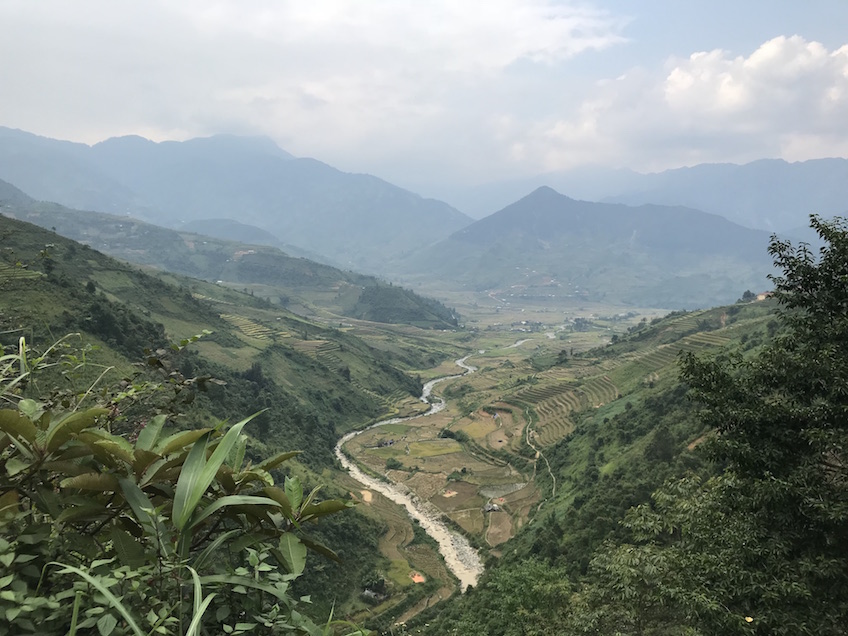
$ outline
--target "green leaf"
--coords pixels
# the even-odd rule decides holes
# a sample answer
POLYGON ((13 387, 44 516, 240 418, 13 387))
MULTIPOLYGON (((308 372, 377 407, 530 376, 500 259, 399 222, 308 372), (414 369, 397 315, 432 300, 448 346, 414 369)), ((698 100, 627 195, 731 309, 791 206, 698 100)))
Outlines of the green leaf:
POLYGON ((290 451, 279 453, 259 463, 256 468, 269 471, 286 461, 300 454, 302 451, 290 451))
POLYGON ((309 549, 328 558, 333 561, 338 563, 342 562, 341 558, 333 551, 329 548, 320 543, 313 541, 307 537, 302 536, 300 539, 303 544, 309 549))
POLYGON ((22 413, 32 421, 38 420, 44 412, 43 405, 31 399, 23 399, 18 403, 18 407, 21 413, 22 413))
POLYGON ((290 501, 286 493, 281 488, 274 486, 263 488, 263 493, 267 496, 275 500, 279 504, 284 515, 288 520, 293 520, 293 509, 290 501))
POLYGON ((86 572, 73 566, 57 562, 52 562, 48 565, 54 565, 60 568, 59 574, 75 574, 86 581, 100 592, 106 599, 121 615, 132 630, 135 636, 145 636, 145 634, 139 627, 130 613, 122 603, 116 598, 114 594, 97 579, 86 572))
POLYGON ((298 576, 302 573, 305 567, 306 557, 307 552, 306 547, 294 534, 288 532, 281 535, 278 548, 283 557, 285 565, 289 573, 298 576))
POLYGON ((97 622, 97 628, 100 636, 110 636, 117 625, 117 619, 110 613, 105 613, 97 622))
POLYGON ((181 450, 195 442, 213 429, 207 428, 203 428, 195 430, 178 432, 170 436, 159 442, 154 451, 162 456, 165 456, 177 450, 181 450))
POLYGON ((106 508, 101 504, 95 501, 65 508, 56 518, 56 523, 65 523, 80 520, 93 520, 102 518, 107 512, 106 508))
POLYGON ((157 415, 149 421, 139 434, 136 444, 136 448, 145 451, 151 451, 156 443, 166 420, 166 415, 157 415))
POLYGON ((298 510, 303 499, 303 487, 298 477, 287 477, 285 479, 285 492, 293 510, 298 510))
POLYGON ((203 495, 216 476, 218 470, 238 440, 242 430, 247 423, 262 412, 262 410, 241 421, 228 430, 219 443, 208 460, 205 459, 208 436, 200 439, 190 451, 179 477, 174 497, 173 514, 174 525, 180 530, 184 528, 193 514, 203 495))
POLYGON ((145 564, 147 561, 144 549, 141 543, 126 531, 116 527, 113 527, 110 534, 115 552, 119 560, 122 564, 132 568, 138 568, 145 564))
POLYGON ((354 502, 334 499, 336 500, 327 500, 319 503, 306 506, 301 510, 300 516, 301 520, 307 520, 321 517, 326 515, 335 513, 354 506, 354 502))
POLYGON ((97 418, 109 413, 108 409, 100 408, 92 408, 83 412, 73 413, 67 417, 53 422, 49 428, 45 445, 48 451, 52 453, 58 449, 74 435, 85 429, 95 425, 97 418))
POLYGON ((5 465, 7 474, 12 477, 28 469, 32 464, 23 461, 18 458, 13 456, 8 459, 5 465))
POLYGON ((208 506, 198 515, 192 517, 191 522, 187 527, 190 529, 198 525, 204 520, 222 508, 230 506, 268 506, 279 507, 279 504, 271 498, 245 495, 228 495, 218 499, 208 506))
POLYGON ((231 575, 212 575, 200 577, 203 584, 224 584, 232 588, 239 585, 248 588, 256 589, 268 593, 284 603, 288 598, 287 592, 288 584, 283 582, 272 585, 246 577, 242 577, 231 575))
POLYGON ((161 546, 171 546, 169 533, 162 530, 160 528, 154 507, 145 493, 134 483, 130 480, 122 477, 119 481, 121 489, 137 520, 142 526, 149 537, 158 539, 161 546))
POLYGON ((233 529, 219 535, 193 560, 193 566, 197 569, 202 569, 208 559, 214 554, 216 554, 221 545, 242 532, 242 530, 233 529))
POLYGON ((117 492, 119 488, 119 483, 114 475, 106 473, 95 473, 91 472, 63 479, 60 483, 60 488, 75 488, 83 490, 88 490, 100 492, 117 492))
POLYGON ((37 429, 30 419, 13 410, 5 409, 0 411, 0 430, 12 436, 25 440, 31 444, 34 442, 37 434, 37 429))

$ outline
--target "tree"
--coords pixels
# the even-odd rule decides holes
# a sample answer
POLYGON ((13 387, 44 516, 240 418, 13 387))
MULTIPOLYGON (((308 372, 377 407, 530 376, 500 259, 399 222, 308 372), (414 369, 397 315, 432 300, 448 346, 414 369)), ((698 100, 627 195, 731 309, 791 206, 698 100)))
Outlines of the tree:
POLYGON ((773 237, 769 250, 783 275, 773 277, 779 308, 777 335, 759 354, 747 359, 736 353, 707 359, 689 355, 684 358, 682 376, 703 408, 702 419, 717 432, 704 447, 721 472, 704 482, 692 477, 666 485, 653 495, 653 505, 643 505, 628 513, 625 523, 633 532, 636 544, 606 546, 592 561, 593 582, 582 594, 572 631, 586 633, 659 634, 844 634, 848 619, 848 329, 848 226, 843 218, 826 222, 814 216, 810 221, 825 243, 816 256, 805 243, 797 247, 773 237))

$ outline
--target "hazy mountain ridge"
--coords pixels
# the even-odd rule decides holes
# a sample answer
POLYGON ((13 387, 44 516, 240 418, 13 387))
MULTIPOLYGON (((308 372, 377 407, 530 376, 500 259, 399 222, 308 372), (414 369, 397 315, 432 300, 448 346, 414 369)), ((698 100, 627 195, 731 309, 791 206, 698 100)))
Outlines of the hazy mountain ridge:
POLYGON ((808 215, 813 212, 828 217, 844 213, 848 208, 848 159, 826 158, 792 163, 777 159, 764 159, 742 165, 730 164, 704 164, 640 176, 633 187, 603 200, 633 205, 647 203, 689 206, 719 214, 745 226, 777 232, 784 232, 807 224, 808 215))
MULTIPOLYGON (((384 283, 373 277, 339 269, 300 257, 292 257, 271 246, 254 245, 169 229, 121 216, 69 209, 57 204, 37 202, 13 186, 0 180, 0 213, 36 224, 127 261, 197 278, 246 287, 280 304, 299 308, 300 313, 313 313, 316 306, 337 314, 383 322, 407 322, 423 327, 449 328, 455 326, 458 318, 454 312, 435 300, 424 298, 408 290, 384 283), (405 308, 401 314, 386 309, 393 304, 405 308)), ((223 227, 232 227, 229 221, 223 227)))
POLYGON ((314 159, 292 157, 268 139, 221 136, 185 141, 156 143, 136 136, 111 139, 93 146, 59 141, 0 127, 0 176, 37 199, 55 201, 64 205, 133 216, 173 227, 194 220, 214 218, 233 219, 262 228, 286 243, 319 253, 343 266, 379 273, 385 258, 405 254, 444 237, 472 220, 443 202, 426 199, 370 175, 345 173, 314 159))
POLYGON ((403 264, 404 272, 411 275, 431 262, 434 275, 474 289, 535 289, 537 294, 574 295, 664 307, 704 306, 735 300, 744 289, 765 287, 770 266, 765 250, 769 234, 738 226, 721 217, 686 208, 649 205, 636 207, 573 200, 545 186, 504 209, 469 226, 403 264))
POLYGON ((471 186, 447 186, 437 191, 440 197, 455 204, 475 218, 481 218, 503 207, 523 194, 546 184, 577 199, 634 205, 649 203, 689 207, 717 214, 744 226, 774 232, 789 233, 798 228, 807 228, 809 213, 817 213, 827 217, 843 214, 848 210, 848 158, 824 158, 793 162, 776 159, 762 159, 744 164, 708 163, 651 173, 642 173, 627 169, 613 169, 596 166, 579 167, 569 171, 550 173, 471 186))

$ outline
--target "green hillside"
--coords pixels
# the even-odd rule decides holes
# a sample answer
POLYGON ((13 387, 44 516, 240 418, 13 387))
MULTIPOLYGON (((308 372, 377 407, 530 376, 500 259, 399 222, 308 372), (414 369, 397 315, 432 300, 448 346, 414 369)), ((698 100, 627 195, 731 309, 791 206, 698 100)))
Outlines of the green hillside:
MULTIPOLYGON (((441 355, 427 345, 427 332, 410 331, 402 341, 372 328, 369 343, 351 333, 310 322, 254 296, 202 281, 172 276, 157 278, 87 247, 26 223, 0 216, 0 338, 8 351, 16 348, 19 337, 23 336, 33 351, 42 351, 67 333, 81 334, 66 341, 75 357, 86 362, 74 374, 46 375, 40 385, 43 391, 83 391, 105 370, 96 388, 163 385, 163 397, 172 396, 179 414, 173 425, 188 429, 213 424, 223 417, 233 422, 265 408, 246 430, 252 435, 246 456, 257 461, 282 450, 302 451, 292 470, 310 485, 324 484, 329 495, 348 495, 328 477, 335 465, 331 450, 341 433, 418 404, 421 385, 413 371, 438 363, 441 355), (207 331, 212 331, 179 353, 168 345, 207 331)), ((324 523, 316 536, 325 536, 344 559, 341 565, 317 560, 319 574, 297 584, 302 593, 321 590, 331 579, 336 593, 323 597, 315 611, 329 612, 332 603, 355 599, 382 559, 377 548, 381 520, 353 513, 324 523)))
POLYGON ((768 233, 736 225, 719 216, 687 208, 650 205, 635 207, 573 200, 544 186, 509 206, 458 231, 438 243, 394 263, 398 271, 424 285, 437 281, 446 288, 548 298, 554 303, 590 301, 672 309, 706 307, 731 302, 742 289, 765 289, 771 266, 766 251, 768 233))
POLYGON ((291 307, 301 314, 313 315, 320 312, 383 322, 412 324, 426 328, 452 328, 458 323, 455 312, 435 301, 421 297, 408 290, 383 284, 376 278, 338 269, 303 258, 294 258, 273 247, 248 244, 185 232, 179 232, 125 217, 69 209, 57 204, 37 202, 9 184, 0 181, 0 211, 7 216, 31 222, 121 259, 138 264, 223 284, 258 295, 280 305, 291 307), (390 312, 388 307, 404 307, 401 312, 390 312))

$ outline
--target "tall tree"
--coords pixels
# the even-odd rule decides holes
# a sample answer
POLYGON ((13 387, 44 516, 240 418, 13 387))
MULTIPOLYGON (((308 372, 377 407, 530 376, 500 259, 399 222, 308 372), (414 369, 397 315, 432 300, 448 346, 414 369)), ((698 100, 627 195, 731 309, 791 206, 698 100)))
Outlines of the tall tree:
POLYGON ((669 484, 654 494, 653 503, 632 510, 625 519, 638 541, 632 545, 608 546, 593 559, 594 580, 579 596, 572 629, 584 633, 661 634, 845 634, 848 629, 848 373, 848 225, 843 218, 828 222, 814 216, 810 222, 825 243, 817 255, 805 243, 798 246, 773 238, 769 250, 783 275, 772 277, 780 306, 778 331, 773 340, 752 358, 729 354, 707 360, 690 355, 683 360, 683 380, 691 386, 693 397, 704 406, 702 417, 717 433, 704 447, 721 471, 703 484, 693 477, 669 484))

